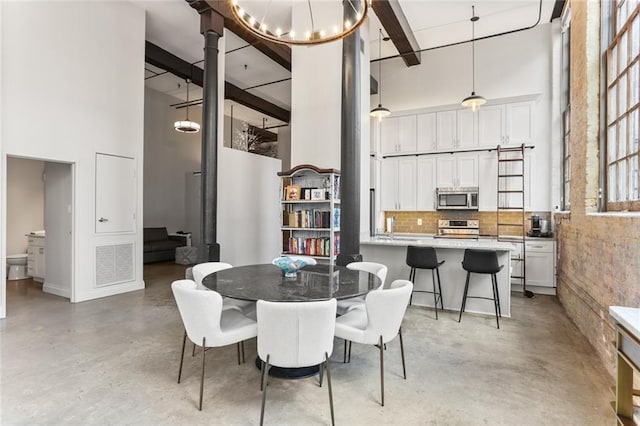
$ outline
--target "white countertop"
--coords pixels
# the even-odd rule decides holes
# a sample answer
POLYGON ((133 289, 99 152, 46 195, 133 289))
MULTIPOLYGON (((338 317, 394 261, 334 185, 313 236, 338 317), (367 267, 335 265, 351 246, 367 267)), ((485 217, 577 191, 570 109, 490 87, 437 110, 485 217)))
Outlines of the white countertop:
POLYGON ((609 311, 610 315, 620 324, 624 326, 628 331, 632 333, 635 337, 640 338, 640 308, 636 308, 616 306, 610 306, 609 311))
POLYGON ((437 248, 465 249, 469 248, 474 249, 509 251, 517 250, 512 242, 498 241, 494 238, 468 239, 435 238, 432 236, 422 236, 394 235, 393 238, 387 236, 367 237, 361 238, 360 243, 364 245, 398 246, 403 247, 411 245, 420 245, 431 246, 437 248))

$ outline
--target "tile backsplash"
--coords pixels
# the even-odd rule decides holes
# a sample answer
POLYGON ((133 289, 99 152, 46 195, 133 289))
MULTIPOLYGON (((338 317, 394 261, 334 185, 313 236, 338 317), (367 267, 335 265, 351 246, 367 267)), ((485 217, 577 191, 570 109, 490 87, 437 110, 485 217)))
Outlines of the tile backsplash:
MULTIPOLYGON (((497 217, 495 211, 410 211, 387 211, 385 214, 385 224, 388 217, 395 216, 395 233, 415 233, 436 234, 438 231, 438 219, 461 220, 466 220, 477 219, 480 223, 480 235, 486 235, 493 236, 497 235, 497 217), (418 219, 422 219, 422 225, 418 225, 418 219)), ((519 223, 522 217, 521 213, 513 212, 501 212, 500 214, 502 223, 519 223)), ((520 235, 520 227, 501 227, 501 233, 505 235, 520 235)), ((534 212, 530 212, 525 212, 525 226, 526 232, 529 232, 531 224, 529 218, 534 212)), ((543 219, 551 220, 551 216, 550 212, 536 212, 543 219)))

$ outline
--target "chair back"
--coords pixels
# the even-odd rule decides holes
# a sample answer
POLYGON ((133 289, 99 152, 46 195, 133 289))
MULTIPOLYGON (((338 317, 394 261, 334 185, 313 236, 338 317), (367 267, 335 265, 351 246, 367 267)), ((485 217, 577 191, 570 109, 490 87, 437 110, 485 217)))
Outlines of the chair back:
POLYGON ((336 312, 337 303, 335 299, 325 301, 311 302, 272 302, 261 300, 257 301, 257 316, 258 328, 257 349, 259 357, 265 362, 269 354, 269 364, 280 367, 289 368, 305 367, 319 364, 325 361, 325 353, 331 356, 333 348, 336 312))
POLYGON ((406 256, 406 264, 412 268, 425 269, 433 269, 439 266, 435 248, 431 247, 408 246, 406 256))
POLYGON ((206 347, 216 346, 220 339, 221 332, 220 323, 222 308, 222 298, 220 294, 214 291, 206 291, 198 290, 195 281, 184 279, 173 282, 171 287, 187 334, 190 340, 194 343, 201 345, 204 337, 206 340, 206 347))
POLYGON ((347 268, 353 270, 358 270, 368 272, 374 274, 380 278, 381 284, 377 289, 382 289, 384 285, 388 271, 388 267, 380 263, 370 262, 352 262, 347 265, 347 268))
POLYGON ((203 286, 202 282, 204 278, 208 275, 221 270, 232 268, 233 266, 227 263, 219 262, 206 262, 195 265, 192 270, 193 277, 198 289, 202 290, 207 288, 203 286))
POLYGON ((393 339, 398 333, 407 308, 413 285, 410 281, 400 279, 392 282, 389 289, 379 290, 375 290, 368 293, 365 300, 368 322, 365 331, 365 342, 372 344, 377 343, 380 335, 385 343, 393 339))
POLYGON ((499 272, 503 268, 498 263, 498 259, 496 251, 490 250, 466 249, 464 255, 462 263, 463 269, 469 272, 485 274, 494 274, 499 272))

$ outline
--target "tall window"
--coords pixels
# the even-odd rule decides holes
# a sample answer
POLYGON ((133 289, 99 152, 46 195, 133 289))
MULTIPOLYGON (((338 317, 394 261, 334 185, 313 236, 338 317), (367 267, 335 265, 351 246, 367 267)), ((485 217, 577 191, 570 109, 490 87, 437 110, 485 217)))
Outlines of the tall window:
POLYGON ((562 123, 563 125, 563 182, 562 209, 566 211, 570 210, 571 166, 570 124, 570 37, 571 31, 570 27, 571 21, 571 16, 570 3, 566 3, 562 15, 562 58, 561 62, 562 66, 561 93, 561 106, 563 117, 562 123))
POLYGON ((614 0, 611 16, 611 42, 607 50, 606 115, 607 144, 606 151, 607 179, 607 210, 640 210, 639 177, 639 161, 640 103, 639 99, 640 81, 640 0, 614 0))

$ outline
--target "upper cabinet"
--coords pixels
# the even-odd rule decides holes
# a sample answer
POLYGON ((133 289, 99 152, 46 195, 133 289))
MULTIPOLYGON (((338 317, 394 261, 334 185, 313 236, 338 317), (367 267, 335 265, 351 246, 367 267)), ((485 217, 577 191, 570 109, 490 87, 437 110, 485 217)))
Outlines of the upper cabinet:
POLYGON ((417 162, 415 157, 408 158, 402 157, 396 158, 387 158, 381 161, 381 210, 388 211, 392 210, 397 211, 412 211, 416 210, 416 166, 417 162))
POLYGON ((408 152, 415 152, 416 148, 417 128, 415 115, 393 117, 382 120, 380 132, 381 152, 383 155, 388 154, 408 152))
POLYGON ((417 151, 421 152, 434 151, 437 147, 437 132, 436 113, 428 113, 426 114, 421 114, 417 115, 417 151))
POLYGON ((533 102, 518 102, 499 105, 483 106, 478 112, 479 126, 478 134, 480 146, 514 145, 527 144, 533 142, 533 122, 532 118, 533 110, 533 102))
POLYGON ((478 186, 478 154, 446 155, 437 156, 436 171, 437 169, 436 187, 474 187, 478 186))
POLYGON ((471 110, 457 110, 436 112, 437 121, 437 150, 449 149, 458 148, 458 149, 474 147, 478 144, 475 134, 475 115, 471 110))

